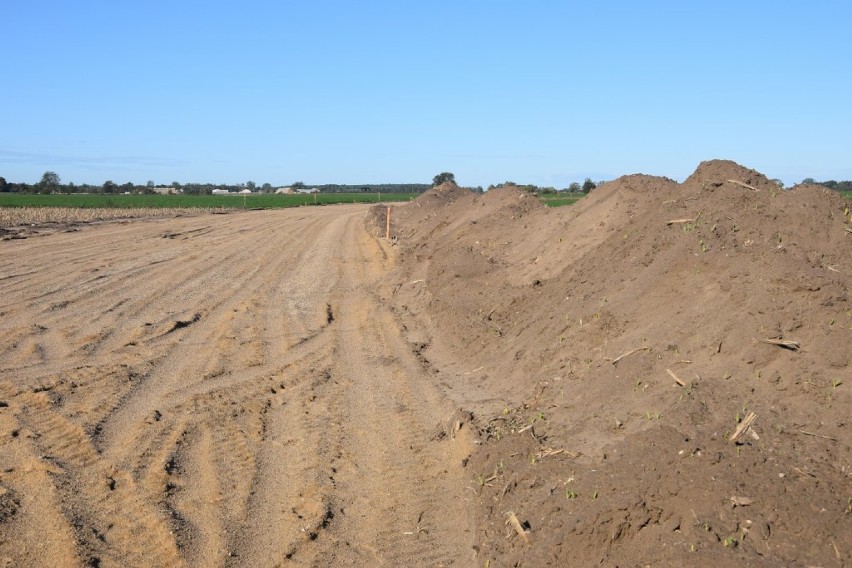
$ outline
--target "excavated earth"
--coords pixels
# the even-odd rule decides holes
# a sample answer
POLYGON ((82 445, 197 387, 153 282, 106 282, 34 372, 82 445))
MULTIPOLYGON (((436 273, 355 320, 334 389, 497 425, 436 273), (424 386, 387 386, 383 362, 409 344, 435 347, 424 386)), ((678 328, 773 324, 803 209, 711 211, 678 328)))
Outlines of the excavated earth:
MULTIPOLYGON (((534 197, 512 188, 476 195, 446 184, 391 212, 398 253, 393 275, 397 286, 388 297, 409 341, 442 388, 475 417, 481 443, 466 466, 475 500, 477 561, 490 566, 724 566, 843 566, 852 564, 852 466, 850 422, 852 394, 852 215, 849 201, 816 185, 783 191, 761 174, 725 160, 702 163, 682 185, 665 178, 631 174, 601 186, 575 206, 548 210, 534 197), (731 437, 752 412, 754 421, 734 441, 731 437)), ((377 234, 384 230, 384 211, 375 208, 372 223, 377 234)))
POLYGON ((352 205, 94 224, 0 243, 0 566, 725 566, 852 566, 852 467, 849 424, 852 381, 852 219, 848 200, 814 185, 783 191, 761 174, 728 161, 703 162, 685 182, 634 174, 603 185, 574 206, 548 210, 533 196, 512 188, 475 195, 448 183, 391 210, 391 240, 385 239, 387 208, 352 205))

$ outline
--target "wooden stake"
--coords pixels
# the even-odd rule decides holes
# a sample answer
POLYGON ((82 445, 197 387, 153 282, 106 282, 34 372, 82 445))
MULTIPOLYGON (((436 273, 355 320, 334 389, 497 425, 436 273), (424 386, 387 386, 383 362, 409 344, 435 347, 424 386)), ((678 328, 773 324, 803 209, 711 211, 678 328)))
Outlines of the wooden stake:
POLYGON ((386 239, 390 239, 390 235, 391 213, 391 207, 387 207, 387 211, 386 220, 387 224, 386 229, 386 239))

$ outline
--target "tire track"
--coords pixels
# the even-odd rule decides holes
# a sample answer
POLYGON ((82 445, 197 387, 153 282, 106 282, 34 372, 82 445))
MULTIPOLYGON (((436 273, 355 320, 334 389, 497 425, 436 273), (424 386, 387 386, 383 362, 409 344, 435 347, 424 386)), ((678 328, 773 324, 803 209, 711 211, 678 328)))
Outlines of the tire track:
MULTIPOLYGON (((37 483, 8 482, 16 493, 44 492, 9 524, 0 523, 0 543, 41 511, 50 521, 53 564, 168 566, 323 565, 444 565, 468 563, 471 555, 461 462, 468 448, 462 439, 432 440, 454 410, 401 338, 397 324, 375 293, 391 257, 362 229, 363 206, 346 206, 105 225, 6 246, 2 265, 12 277, 0 280, 2 297, 0 391, 0 445, 14 430, 15 460, 40 469, 37 483)), ((0 550, 21 565, 34 556, 0 550)), ((24 532, 24 546, 34 548, 34 533, 24 532)))

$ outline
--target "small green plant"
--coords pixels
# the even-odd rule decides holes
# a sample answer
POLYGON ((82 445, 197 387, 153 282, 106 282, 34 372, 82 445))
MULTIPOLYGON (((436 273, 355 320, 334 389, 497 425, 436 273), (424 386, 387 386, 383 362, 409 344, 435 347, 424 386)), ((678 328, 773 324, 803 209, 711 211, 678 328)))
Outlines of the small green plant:
POLYGON ((729 536, 724 539, 723 543, 726 548, 735 548, 739 543, 737 539, 733 536, 729 536))
POLYGON ((835 378, 835 379, 832 380, 832 388, 836 388, 842 385, 843 384, 840 380, 835 378))
POLYGON ((591 496, 592 501, 593 500, 596 500, 598 497, 599 496, 598 491, 594 491, 591 496))
POLYGON ((566 488, 566 498, 570 500, 576 499, 578 495, 576 495, 578 494, 569 488, 566 488))

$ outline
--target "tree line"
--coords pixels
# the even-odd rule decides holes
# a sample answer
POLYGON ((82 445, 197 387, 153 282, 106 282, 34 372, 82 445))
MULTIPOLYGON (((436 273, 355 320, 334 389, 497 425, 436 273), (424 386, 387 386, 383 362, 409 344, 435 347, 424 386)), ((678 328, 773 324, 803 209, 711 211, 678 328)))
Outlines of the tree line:
POLYGON ((845 192, 852 192, 852 181, 837 181, 833 180, 823 181, 816 181, 812 178, 805 178, 802 182, 802 184, 817 184, 833 190, 845 192))
POLYGON ((494 185, 489 185, 488 190, 509 186, 514 186, 522 190, 533 193, 550 194, 555 194, 561 192, 580 193, 587 194, 605 181, 593 182, 590 178, 586 178, 582 185, 578 182, 573 182, 563 189, 558 189, 551 186, 542 187, 532 184, 521 184, 509 181, 494 185))
MULTIPOLYGON (((157 185, 152 179, 143 185, 128 182, 121 185, 109 179, 100 185, 88 184, 63 183, 56 172, 46 171, 39 182, 34 184, 14 182, 9 182, 0 175, 0 192, 13 193, 31 193, 50 194, 55 193, 132 194, 152 194, 171 189, 176 193, 195 195, 209 195, 215 189, 237 192, 247 189, 253 192, 264 193, 274 193, 278 188, 269 183, 258 184, 251 180, 238 184, 184 183, 174 181, 166 185, 157 185)), ((325 184, 309 185, 297 180, 288 186, 294 189, 316 188, 322 193, 357 193, 361 192, 380 193, 419 193, 431 188, 430 184, 393 183, 375 184, 325 184)))

